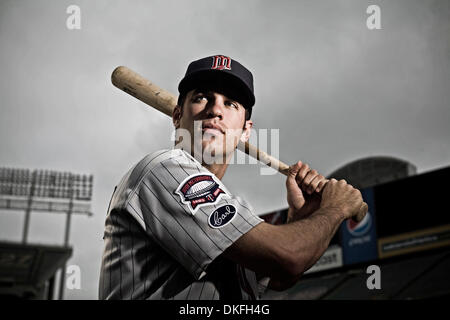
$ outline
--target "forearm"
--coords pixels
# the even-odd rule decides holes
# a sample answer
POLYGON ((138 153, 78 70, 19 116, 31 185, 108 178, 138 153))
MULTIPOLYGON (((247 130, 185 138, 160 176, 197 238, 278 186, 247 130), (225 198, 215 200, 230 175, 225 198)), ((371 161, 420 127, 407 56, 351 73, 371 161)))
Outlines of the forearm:
POLYGON ((311 267, 323 254, 328 247, 330 242, 343 220, 342 214, 333 208, 320 208, 306 218, 283 225, 284 243, 289 246, 289 248, 294 256, 302 262, 303 266, 303 271, 305 271, 311 267))
POLYGON ((328 247, 331 240, 343 220, 338 213, 331 209, 319 209, 307 218, 289 223, 285 225, 286 231, 285 235, 289 236, 291 242, 298 260, 302 262, 302 270, 295 275, 285 275, 276 278, 272 277, 267 287, 272 290, 281 291, 286 290, 294 285, 300 278, 303 272, 309 269, 323 254, 328 247))
POLYGON ((261 223, 242 236, 225 251, 224 255, 229 259, 264 276, 270 277, 282 285, 292 286, 304 272, 318 260, 328 246, 330 241, 343 219, 342 214, 332 209, 320 209, 315 211, 307 218, 284 225, 273 225, 266 223, 261 223))

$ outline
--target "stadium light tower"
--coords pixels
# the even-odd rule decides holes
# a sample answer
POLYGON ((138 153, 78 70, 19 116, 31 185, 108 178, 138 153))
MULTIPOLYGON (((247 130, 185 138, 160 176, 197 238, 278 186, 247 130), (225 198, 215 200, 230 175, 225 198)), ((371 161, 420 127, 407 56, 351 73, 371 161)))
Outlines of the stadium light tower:
MULTIPOLYGON (((84 214, 90 216, 92 215, 90 205, 91 205, 93 182, 93 175, 83 175, 64 172, 45 170, 37 170, 5 168, 0 168, 0 209, 25 211, 25 217, 23 229, 22 240, 23 245, 27 244, 31 211, 40 211, 62 213, 66 213, 66 220, 64 238, 64 247, 69 247, 69 238, 71 219, 72 214, 84 214)), ((65 270, 65 265, 64 265, 61 276, 59 295, 61 300, 63 296, 65 270)))

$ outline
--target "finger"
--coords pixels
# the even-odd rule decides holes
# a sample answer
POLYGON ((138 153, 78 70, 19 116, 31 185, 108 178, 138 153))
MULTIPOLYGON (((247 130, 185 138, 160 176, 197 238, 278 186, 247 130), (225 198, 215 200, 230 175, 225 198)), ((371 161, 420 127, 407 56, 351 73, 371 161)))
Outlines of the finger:
POLYGON ((299 171, 301 169, 302 163, 303 162, 299 161, 298 162, 294 164, 289 167, 288 176, 288 178, 292 178, 291 177, 295 179, 296 178, 299 171))
POLYGON ((288 198, 288 202, 290 206, 294 207, 294 209, 298 209, 302 207, 304 203, 304 199, 303 194, 296 181, 296 177, 301 166, 301 162, 300 161, 290 167, 289 170, 288 176, 286 180, 286 187, 288 192, 287 196, 288 198))
POLYGON ((301 163, 299 160, 297 163, 289 167, 289 170, 286 182, 286 187, 289 189, 294 189, 298 188, 298 185, 296 181, 296 178, 301 167, 301 163))
POLYGON ((309 194, 312 194, 318 186, 321 181, 325 180, 325 179, 322 175, 318 174, 313 177, 313 178, 309 183, 309 184, 306 189, 309 194))
MULTIPOLYGON (((308 172, 303 180, 303 181, 301 185, 301 189, 305 191, 305 190, 307 191, 309 187, 313 180, 319 176, 318 172, 316 170, 312 170, 308 172)), ((314 189, 310 190, 313 191, 314 189)))
POLYGON ((360 213, 359 221, 362 221, 367 213, 368 211, 368 207, 367 203, 364 202, 361 208, 360 213))
POLYGON ((363 202, 361 207, 361 211, 364 213, 367 213, 368 211, 368 204, 365 202, 363 202))
POLYGON ((310 185, 312 189, 312 192, 320 192, 323 188, 323 187, 328 180, 323 176, 321 175, 319 175, 318 178, 313 180, 310 185))
POLYGON ((326 179, 319 181, 318 185, 315 190, 315 192, 320 193, 323 189, 325 186, 330 180, 326 179))
POLYGON ((363 202, 360 209, 357 214, 354 218, 355 221, 357 222, 361 222, 364 218, 368 211, 368 207, 367 203, 363 202))
POLYGON ((309 165, 305 163, 303 163, 298 173, 297 172, 297 177, 296 177, 298 185, 301 185, 308 172, 310 171, 309 165))
POLYGON ((328 185, 329 187, 327 188, 333 188, 333 186, 337 185, 338 181, 334 178, 332 178, 328 180, 322 187, 322 194, 326 189, 328 185))

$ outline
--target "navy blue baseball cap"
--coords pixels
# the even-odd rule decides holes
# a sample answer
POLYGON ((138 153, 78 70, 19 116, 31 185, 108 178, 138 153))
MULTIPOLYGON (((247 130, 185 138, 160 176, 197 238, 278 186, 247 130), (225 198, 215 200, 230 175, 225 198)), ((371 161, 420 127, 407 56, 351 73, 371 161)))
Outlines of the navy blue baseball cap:
POLYGON ((226 56, 222 55, 216 55, 207 57, 191 62, 188 67, 185 76, 180 82, 178 88, 180 95, 184 95, 192 89, 209 88, 213 89, 218 88, 222 89, 229 97, 239 102, 247 109, 251 112, 251 108, 254 106, 255 102, 253 83, 253 76, 250 71, 237 61, 226 56))

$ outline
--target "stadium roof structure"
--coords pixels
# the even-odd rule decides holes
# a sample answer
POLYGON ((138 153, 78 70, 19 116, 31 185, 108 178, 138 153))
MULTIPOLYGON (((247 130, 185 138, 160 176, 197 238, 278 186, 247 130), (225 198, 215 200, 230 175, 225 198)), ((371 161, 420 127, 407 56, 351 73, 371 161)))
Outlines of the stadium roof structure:
POLYGON ((54 275, 59 268, 61 268, 72 255, 72 248, 63 246, 55 246, 28 244, 9 242, 0 242, 0 297, 16 298, 23 299, 44 299, 46 294, 49 295, 48 291, 53 289, 49 288, 45 285, 54 275))
POLYGON ((417 172, 416 166, 411 163, 401 159, 385 156, 373 156, 356 160, 342 166, 328 175, 328 178, 334 178, 338 180, 344 179, 355 187, 360 189, 404 178, 416 174, 417 172))

